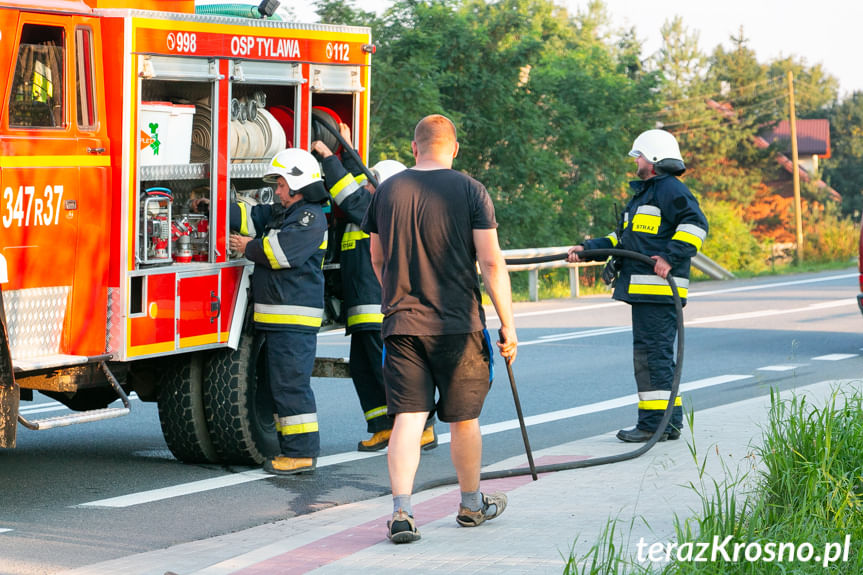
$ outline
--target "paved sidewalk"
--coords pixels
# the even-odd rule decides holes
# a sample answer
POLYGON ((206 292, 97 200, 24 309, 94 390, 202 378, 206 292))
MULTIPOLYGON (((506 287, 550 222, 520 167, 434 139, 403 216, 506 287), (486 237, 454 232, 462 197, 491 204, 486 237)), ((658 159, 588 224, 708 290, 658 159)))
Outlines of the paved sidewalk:
MULTIPOLYGON (((673 541, 675 513, 684 519, 700 508, 700 500, 689 484, 699 485, 699 468, 689 446, 694 446, 699 463, 707 459, 705 482, 712 487, 712 478, 722 480, 726 471, 746 473, 756 465, 753 447, 761 438, 761 428, 766 422, 770 399, 764 396, 695 413, 695 437, 687 429, 680 440, 659 443, 641 458, 608 465, 544 474, 534 483, 529 475, 483 482, 482 491, 506 491, 510 502, 504 515, 477 528, 460 528, 454 520, 459 500, 458 486, 445 486, 413 495, 413 508, 423 540, 408 545, 394 545, 386 539, 386 522, 393 510, 390 496, 336 507, 235 533, 65 571, 62 575, 163 575, 168 571, 181 575, 222 575, 347 574, 409 572, 416 574, 561 574, 572 547, 580 555, 596 543, 611 517, 620 521, 617 531, 630 532, 631 551, 642 536, 646 543, 673 541)), ((610 433, 535 452, 537 466, 629 451, 635 446, 622 444, 610 433)), ((819 405, 839 383, 827 381, 795 390, 819 405)), ((523 455, 488 466, 485 471, 527 466, 523 455)))

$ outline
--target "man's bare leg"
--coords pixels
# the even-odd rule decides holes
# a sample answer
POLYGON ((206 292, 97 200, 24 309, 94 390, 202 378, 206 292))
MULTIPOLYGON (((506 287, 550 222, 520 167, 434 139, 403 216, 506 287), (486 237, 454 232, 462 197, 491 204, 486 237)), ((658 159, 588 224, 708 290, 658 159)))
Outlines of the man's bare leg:
POLYGON ((482 438, 478 418, 470 420, 450 423, 451 441, 451 458, 455 468, 461 492, 471 492, 479 490, 482 446, 482 438))
POLYGON ((389 441, 388 452, 388 467, 393 496, 411 495, 416 472, 420 461, 420 440, 428 415, 428 411, 418 412, 401 413, 396 415, 392 433, 389 441))

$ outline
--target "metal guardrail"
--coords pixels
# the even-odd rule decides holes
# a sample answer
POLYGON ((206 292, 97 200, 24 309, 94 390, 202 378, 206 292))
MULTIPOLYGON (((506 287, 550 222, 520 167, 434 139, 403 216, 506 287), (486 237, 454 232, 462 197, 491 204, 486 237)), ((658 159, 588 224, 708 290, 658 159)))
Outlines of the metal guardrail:
MULTIPOLYGON (((585 267, 604 266, 606 262, 590 262, 570 263, 563 260, 533 264, 507 265, 508 271, 528 271, 529 277, 529 301, 538 301, 538 284, 539 270, 543 269, 569 267, 570 297, 579 297, 579 269, 585 267)), ((734 275, 717 264, 711 259, 699 252, 692 260, 692 265, 713 279, 734 279, 734 275)), ((505 259, 539 257, 563 253, 567 252, 570 246, 503 250, 505 259)))
MULTIPOLYGON (((528 271, 529 301, 538 301, 538 271, 544 269, 565 267, 569 268, 570 292, 570 297, 579 297, 579 270, 584 267, 604 266, 606 262, 588 262, 570 263, 563 260, 547 262, 536 264, 529 264, 507 265, 508 271, 528 271)), ((533 248, 503 250, 505 259, 538 257, 564 253, 572 246, 533 248)))
POLYGON ((725 279, 734 279, 736 276, 731 272, 723 268, 705 255, 699 252, 692 259, 692 265, 707 275, 712 279, 722 280, 725 279))

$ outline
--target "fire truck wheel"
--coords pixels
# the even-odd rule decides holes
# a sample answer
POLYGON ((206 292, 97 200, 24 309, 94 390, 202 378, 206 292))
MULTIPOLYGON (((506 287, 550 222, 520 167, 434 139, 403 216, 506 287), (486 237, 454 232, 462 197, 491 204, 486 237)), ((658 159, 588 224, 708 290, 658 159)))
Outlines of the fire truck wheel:
POLYGON ((157 401, 160 420, 164 438, 170 450, 178 459, 187 463, 202 463, 218 461, 218 456, 208 433, 203 402, 203 366, 206 358, 205 354, 199 352, 179 356, 165 369, 162 375, 157 401))
POLYGON ((237 350, 226 349, 216 352, 208 363, 206 377, 205 406, 212 439, 221 461, 225 463, 241 465, 259 465, 267 458, 280 453, 273 417, 274 410, 265 364, 264 337, 245 332, 240 339, 237 350))

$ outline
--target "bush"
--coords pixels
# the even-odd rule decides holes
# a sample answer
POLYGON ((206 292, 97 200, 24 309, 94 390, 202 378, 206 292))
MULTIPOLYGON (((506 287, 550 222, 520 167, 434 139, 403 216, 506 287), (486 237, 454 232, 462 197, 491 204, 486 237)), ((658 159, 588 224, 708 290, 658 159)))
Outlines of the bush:
POLYGON ((857 256, 859 232, 856 222, 847 217, 842 217, 838 206, 834 204, 828 204, 827 206, 807 214, 804 229, 804 259, 808 261, 828 262, 833 261, 847 261, 857 256))
POLYGON ((699 203, 709 222, 709 235, 701 251, 731 273, 743 272, 758 273, 767 270, 768 250, 766 246, 760 244, 752 235, 751 227, 743 219, 739 209, 735 204, 711 199, 704 199, 699 203))

